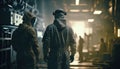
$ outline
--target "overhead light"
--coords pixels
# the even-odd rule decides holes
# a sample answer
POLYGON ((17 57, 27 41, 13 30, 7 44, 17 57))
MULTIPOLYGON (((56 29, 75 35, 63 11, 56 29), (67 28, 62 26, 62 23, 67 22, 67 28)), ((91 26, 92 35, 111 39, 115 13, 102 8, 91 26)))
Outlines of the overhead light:
POLYGON ((69 4, 72 6, 88 6, 88 4, 83 4, 77 3, 79 4, 75 3, 77 4, 69 4))
POLYGON ((79 5, 79 0, 75 0, 75 5, 79 5))
POLYGON ((88 22, 94 22, 94 19, 88 19, 88 22))
POLYGON ((100 10, 96 10, 92 13, 95 14, 101 14, 103 12, 100 10))
POLYGON ((80 11, 84 12, 89 12, 89 10, 87 9, 85 9, 80 11))
POLYGON ((71 9, 70 12, 80 12, 80 10, 75 9, 71 9))

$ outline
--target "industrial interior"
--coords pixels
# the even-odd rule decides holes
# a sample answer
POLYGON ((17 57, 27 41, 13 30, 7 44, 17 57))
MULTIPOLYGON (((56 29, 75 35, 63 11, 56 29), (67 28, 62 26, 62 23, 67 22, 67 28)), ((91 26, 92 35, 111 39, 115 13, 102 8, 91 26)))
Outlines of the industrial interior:
MULTIPOLYGON (((0 57, 0 69, 16 69, 16 54, 18 54, 14 51, 12 46, 11 43, 12 34, 17 27, 22 23, 23 14, 24 11, 28 11, 32 12, 35 16, 39 18, 38 22, 40 23, 36 24, 35 24, 34 28, 37 29, 37 36, 39 43, 39 48, 40 52, 39 59, 38 69, 47 69, 47 66, 43 59, 42 40, 43 35, 45 30, 48 25, 53 23, 53 20, 54 18, 52 14, 57 9, 63 9, 67 12, 66 21, 67 19, 67 24, 72 28, 75 35, 76 41, 76 50, 78 46, 79 36, 81 36, 84 40, 85 41, 82 52, 83 52, 83 59, 84 61, 80 63, 78 61, 79 54, 77 49, 76 52, 74 62, 70 63, 70 69, 114 69, 116 68, 112 68, 114 62, 116 62, 120 59, 119 52, 120 54, 120 22, 120 0, 0 0, 0 57), (102 58, 101 59, 99 55, 100 43, 100 39, 103 38, 107 45, 107 50, 102 58), (116 47, 115 44, 118 44, 116 47)), ((119 61, 118 61, 118 66, 120 65, 119 61)))

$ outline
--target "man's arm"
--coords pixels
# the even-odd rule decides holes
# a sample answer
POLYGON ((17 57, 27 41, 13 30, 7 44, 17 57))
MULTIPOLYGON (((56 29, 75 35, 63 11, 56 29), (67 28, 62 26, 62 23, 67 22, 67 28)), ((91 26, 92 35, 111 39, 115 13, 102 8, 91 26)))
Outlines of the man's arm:
POLYGON ((76 42, 74 36, 73 30, 70 28, 69 31, 69 39, 70 37, 69 42, 71 53, 70 59, 72 63, 73 62, 75 53, 76 53, 76 42))
POLYGON ((30 36, 31 41, 30 42, 32 46, 32 48, 35 54, 37 61, 39 58, 39 53, 40 53, 39 49, 39 45, 36 33, 34 29, 31 29, 30 36))
POLYGON ((44 57, 44 61, 47 62, 48 55, 50 44, 50 30, 48 26, 45 32, 42 40, 43 44, 43 51, 44 57))
POLYGON ((71 51, 71 55, 74 55, 76 52, 76 42, 74 36, 74 34, 72 28, 70 28, 69 32, 69 36, 70 40, 69 40, 71 51))

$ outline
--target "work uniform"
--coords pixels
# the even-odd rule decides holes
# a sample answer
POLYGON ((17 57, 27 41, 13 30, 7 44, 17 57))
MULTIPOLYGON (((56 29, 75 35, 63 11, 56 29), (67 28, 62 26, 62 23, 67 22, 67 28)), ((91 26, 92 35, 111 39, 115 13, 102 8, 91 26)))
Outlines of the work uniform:
POLYGON ((17 59, 16 57, 17 61, 17 68, 20 69, 35 69, 36 60, 38 60, 38 53, 39 55, 38 48, 38 44, 36 34, 33 28, 31 27, 33 26, 28 26, 28 25, 24 23, 25 24, 20 24, 17 29, 13 32, 12 39, 12 43, 13 49, 16 51, 17 55, 17 59))
POLYGON ((45 33, 44 34, 42 42, 43 42, 44 57, 47 58, 48 58, 48 69, 69 69, 70 57, 70 52, 71 50, 71 54, 74 55, 76 51, 75 41, 73 32, 71 28, 67 26, 63 27, 62 26, 57 20, 54 20, 54 23, 49 25, 46 29, 45 33), (70 50, 69 48, 70 46, 70 50))

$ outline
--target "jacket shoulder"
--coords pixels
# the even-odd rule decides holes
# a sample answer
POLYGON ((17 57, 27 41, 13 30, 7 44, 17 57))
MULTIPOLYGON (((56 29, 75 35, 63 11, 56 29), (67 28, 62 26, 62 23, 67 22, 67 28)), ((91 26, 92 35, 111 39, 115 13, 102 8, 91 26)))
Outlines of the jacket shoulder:
POLYGON ((51 24, 47 26, 47 29, 51 30, 51 29, 55 28, 54 24, 51 24))

